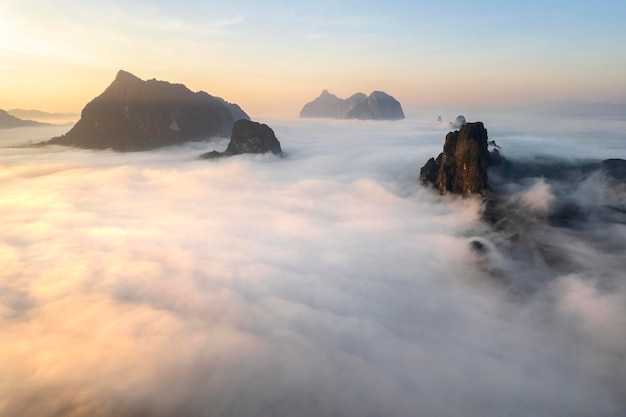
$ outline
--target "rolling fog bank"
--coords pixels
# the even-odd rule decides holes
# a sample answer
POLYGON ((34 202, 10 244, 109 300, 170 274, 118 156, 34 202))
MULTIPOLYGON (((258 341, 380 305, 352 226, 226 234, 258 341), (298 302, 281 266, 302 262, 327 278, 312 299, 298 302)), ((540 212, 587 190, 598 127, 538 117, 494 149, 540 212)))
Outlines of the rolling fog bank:
MULTIPOLYGON (((440 195, 418 184, 419 170, 427 159, 440 153, 452 113, 440 123, 433 121, 373 122, 269 119, 287 157, 247 155, 212 161, 196 160, 202 152, 226 149, 227 140, 135 153, 96 152, 59 147, 0 149, 0 262, 4 265, 0 280, 0 414, 26 417, 48 415, 80 417, 121 416, 479 416, 620 416, 626 412, 623 388, 626 384, 626 265, 625 186, 601 173, 555 180, 535 177, 500 183, 507 193, 506 225, 483 222, 481 199, 440 195), (566 225, 549 221, 560 200, 571 199, 587 214, 566 225)), ((481 119, 507 158, 526 162, 548 157, 572 161, 626 157, 625 121, 545 120, 536 123, 515 117, 464 114, 470 121, 481 119)), ((1 131, 0 146, 43 140, 59 132, 1 131)))

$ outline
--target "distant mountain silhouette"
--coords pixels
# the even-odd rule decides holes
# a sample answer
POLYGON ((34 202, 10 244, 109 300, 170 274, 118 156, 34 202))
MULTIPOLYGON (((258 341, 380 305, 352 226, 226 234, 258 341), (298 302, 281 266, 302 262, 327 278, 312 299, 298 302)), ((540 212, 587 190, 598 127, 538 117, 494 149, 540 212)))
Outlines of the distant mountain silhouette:
POLYGON ((78 120, 80 115, 75 113, 51 113, 39 110, 33 109, 13 109, 6 111, 10 114, 16 117, 23 119, 27 119, 36 121, 40 122, 53 123, 65 123, 72 122, 78 120))
POLYGON ((300 113, 300 118, 322 118, 374 120, 393 120, 404 119, 404 114, 400 103, 390 95, 380 91, 375 91, 371 93, 369 97, 362 93, 357 93, 346 99, 342 99, 328 92, 328 90, 323 90, 319 97, 305 105, 300 113))
POLYGON ((203 92, 194 93, 182 84, 174 84, 164 81, 150 80, 144 81, 128 72, 120 70, 112 84, 100 95, 87 104, 82 111, 81 118, 72 129, 62 136, 51 139, 46 143, 72 146, 93 149, 111 149, 119 151, 142 151, 185 142, 206 140, 217 136, 229 137, 234 121, 241 118, 249 119, 248 115, 238 106, 203 92))
POLYGON ((38 122, 30 120, 24 120, 11 115, 7 112, 0 109, 0 129, 10 128, 27 127, 48 126, 48 124, 38 122))

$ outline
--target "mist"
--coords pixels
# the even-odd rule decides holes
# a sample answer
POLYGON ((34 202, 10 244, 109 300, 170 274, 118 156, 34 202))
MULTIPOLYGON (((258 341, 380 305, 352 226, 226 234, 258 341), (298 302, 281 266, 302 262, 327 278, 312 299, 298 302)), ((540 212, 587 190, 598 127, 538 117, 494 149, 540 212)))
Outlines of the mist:
MULTIPOLYGON (((530 176, 498 184, 508 191, 507 225, 492 225, 483 220, 484 203, 478 198, 444 197, 418 183, 419 169, 427 159, 440 153, 449 125, 429 120, 382 122, 267 119, 280 141, 286 157, 246 155, 211 161, 196 159, 203 152, 226 149, 226 139, 137 153, 97 152, 60 147, 0 149, 0 258, 3 268, 0 278, 0 415, 13 416, 382 416, 618 416, 626 414, 626 257, 626 223, 623 213, 606 209, 626 205, 626 187, 600 172, 565 180, 530 176), (574 202, 584 213, 573 226, 550 222, 550 217, 564 200, 574 202)), ((539 124, 487 115, 465 115, 469 121, 481 119, 505 156, 527 163, 558 157, 560 162, 625 157, 626 141, 615 129, 618 121, 576 124, 575 120, 539 124)), ((36 142, 59 133, 42 130, 3 132, 0 146, 36 142)))

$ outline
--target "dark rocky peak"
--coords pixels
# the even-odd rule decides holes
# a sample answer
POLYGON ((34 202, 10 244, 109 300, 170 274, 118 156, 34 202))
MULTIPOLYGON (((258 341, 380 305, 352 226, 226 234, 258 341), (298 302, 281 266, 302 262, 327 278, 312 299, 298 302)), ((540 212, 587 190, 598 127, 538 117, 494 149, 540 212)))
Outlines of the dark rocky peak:
POLYGON ((101 95, 109 99, 116 99, 120 100, 125 99, 138 99, 143 98, 144 92, 146 88, 146 81, 144 81, 132 74, 123 70, 120 70, 111 84, 105 90, 101 95))
POLYGON ((154 79, 144 81, 130 73, 120 70, 115 79, 103 93, 86 105, 81 114, 81 118, 72 129, 63 136, 52 139, 46 143, 97 149, 111 149, 121 151, 136 151, 145 150, 182 143, 188 141, 206 140, 218 136, 224 137, 230 134, 235 117, 248 117, 239 106, 232 104, 203 92, 196 93, 181 84, 175 84, 154 79))
POLYGON ((163 81, 152 79, 145 81, 126 71, 120 70, 111 85, 102 93, 101 97, 112 100, 118 100, 132 102, 177 102, 193 100, 195 93, 182 84, 174 84, 167 81, 163 81))
POLYGON ((490 159, 488 148, 488 137, 487 132, 482 122, 466 123, 457 131, 448 133, 445 140, 443 151, 436 159, 432 158, 425 164, 420 173, 420 178, 423 183, 434 185, 441 193, 448 192, 465 195, 481 193, 487 190, 487 171, 490 159))
POLYGON ((245 153, 265 153, 270 152, 274 154, 282 154, 281 144, 276 137, 274 132, 268 125, 256 122, 245 120, 239 120, 233 126, 230 142, 226 150, 227 153, 233 155, 245 153))
POLYGON ((212 159, 248 153, 257 154, 262 154, 270 152, 276 155, 282 155, 282 151, 280 143, 276 137, 274 132, 268 125, 244 119, 240 119, 234 123, 231 135, 231 139, 226 150, 223 152, 214 151, 201 155, 201 159, 212 159))
POLYGON ((144 82, 139 78, 137 77, 133 74, 124 70, 120 69, 116 75, 114 82, 122 83, 123 82, 144 82))

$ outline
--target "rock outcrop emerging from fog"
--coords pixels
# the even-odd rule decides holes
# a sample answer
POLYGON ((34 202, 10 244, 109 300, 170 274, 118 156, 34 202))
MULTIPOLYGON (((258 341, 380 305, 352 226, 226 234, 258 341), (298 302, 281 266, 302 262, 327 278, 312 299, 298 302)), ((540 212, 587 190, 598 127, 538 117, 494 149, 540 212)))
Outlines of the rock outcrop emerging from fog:
POLYGON ((14 116, 5 111, 0 109, 0 129, 10 128, 27 127, 50 126, 47 124, 38 122, 30 120, 25 120, 14 116))
POLYGON ((487 188, 487 173, 490 157, 488 149, 488 137, 487 132, 482 122, 464 124, 459 130, 447 133, 443 151, 436 159, 430 158, 422 168, 420 174, 421 181, 426 184, 431 183, 441 192, 448 192, 465 195, 483 193, 487 188))
POLYGON ((311 102, 307 103, 300 112, 300 118, 323 118, 373 120, 397 120, 405 118, 401 105, 395 98, 381 91, 375 91, 371 93, 369 97, 362 93, 357 93, 346 99, 341 99, 325 90, 323 90, 320 96, 311 102))
POLYGON ((99 96, 86 105, 82 112, 80 119, 72 129, 64 135, 52 139, 46 143, 72 146, 93 149, 112 149, 118 151, 142 151, 189 141, 204 140, 218 136, 225 137, 230 133, 235 120, 239 118, 250 119, 240 107, 203 92, 194 93, 182 84, 174 84, 164 81, 150 80, 144 81, 121 69, 111 85, 99 96))
POLYGON ((240 119, 234 123, 231 135, 231 139, 226 150, 222 152, 213 151, 200 156, 204 159, 211 159, 248 153, 257 154, 261 154, 270 152, 277 155, 281 155, 282 151, 280 143, 276 137, 274 132, 268 125, 244 119, 240 119))
POLYGON ((452 128, 457 130, 459 129, 466 124, 467 124, 466 118, 462 115, 460 115, 456 117, 455 121, 450 123, 450 124, 452 128))

